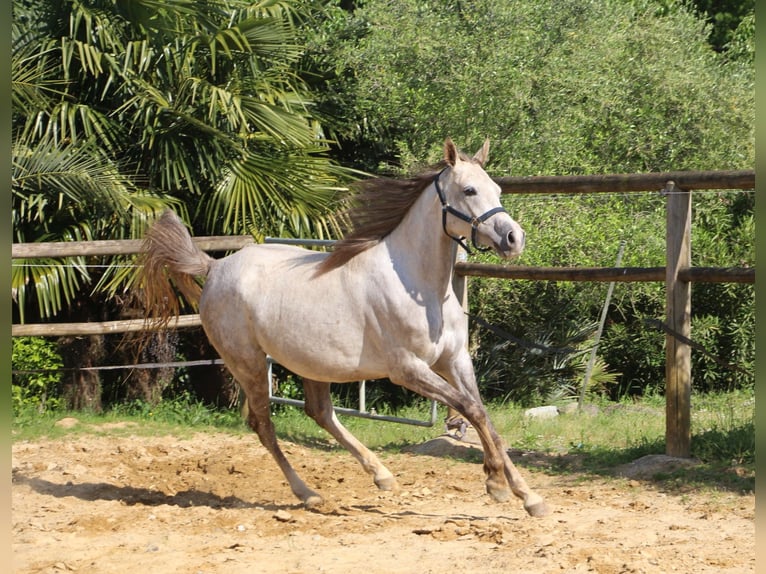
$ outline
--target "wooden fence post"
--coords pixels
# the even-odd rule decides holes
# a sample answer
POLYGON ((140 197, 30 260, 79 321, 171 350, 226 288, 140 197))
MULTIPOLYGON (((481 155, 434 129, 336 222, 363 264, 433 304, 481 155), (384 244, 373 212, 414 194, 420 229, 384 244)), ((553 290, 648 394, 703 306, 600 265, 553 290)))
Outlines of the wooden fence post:
MULTIPOLYGON (((691 318, 691 282, 679 280, 679 271, 691 267, 691 192, 677 188, 673 181, 668 181, 665 190, 667 194, 666 243, 666 320, 668 328, 689 340, 690 336, 691 318)), ((689 457, 691 438, 690 404, 691 386, 691 347, 669 333, 666 336, 666 455, 678 457, 689 457)))
MULTIPOLYGON (((468 288, 467 284, 468 280, 467 276, 453 272, 452 286, 458 300, 460 302, 465 313, 468 313, 468 288)), ((462 249, 457 249, 455 256, 455 264, 467 262, 467 255, 462 249)), ((466 328, 468 325, 468 315, 465 316, 466 328)))

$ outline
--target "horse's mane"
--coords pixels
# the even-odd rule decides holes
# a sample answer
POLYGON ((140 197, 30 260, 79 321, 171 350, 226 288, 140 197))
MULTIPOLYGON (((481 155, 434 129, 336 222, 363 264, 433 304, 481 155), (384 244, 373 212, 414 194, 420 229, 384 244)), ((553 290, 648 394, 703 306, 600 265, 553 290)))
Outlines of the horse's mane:
POLYGON ((350 223, 342 239, 338 241, 330 254, 319 266, 317 273, 321 274, 344 265, 352 258, 378 243, 396 228, 420 195, 431 183, 436 175, 447 164, 439 164, 420 174, 404 179, 382 177, 360 181, 354 186, 355 192, 351 199, 351 207, 346 213, 346 220, 350 223))
POLYGON ((346 214, 349 225, 344 237, 337 242, 329 255, 320 265, 317 271, 321 274, 341 266, 358 254, 365 251, 378 243, 396 228, 424 189, 432 182, 438 170, 431 170, 406 179, 378 178, 365 180, 354 185, 356 192, 351 201, 352 206, 346 214))
MULTIPOLYGON (((341 266, 358 254, 365 251, 378 243, 396 228, 419 196, 433 181, 434 177, 446 166, 446 162, 442 162, 419 174, 406 179, 382 178, 367 179, 356 184, 356 192, 351 201, 352 206, 347 213, 347 219, 350 223, 349 228, 342 239, 337 242, 329 256, 319 265, 317 273, 321 274, 341 266)), ((461 159, 465 161, 473 160, 461 153, 461 159)))

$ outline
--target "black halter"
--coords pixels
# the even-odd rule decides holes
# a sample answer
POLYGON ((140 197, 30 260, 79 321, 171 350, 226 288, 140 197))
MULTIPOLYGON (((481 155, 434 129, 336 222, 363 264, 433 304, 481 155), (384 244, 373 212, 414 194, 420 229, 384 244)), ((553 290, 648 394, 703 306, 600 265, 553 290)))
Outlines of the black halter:
POLYGON ((492 248, 479 246, 476 241, 477 227, 482 223, 494 215, 501 212, 507 212, 501 205, 489 210, 480 216, 476 217, 472 217, 452 207, 446 200, 444 193, 439 184, 440 175, 448 168, 443 168, 434 178, 434 185, 442 206, 442 223, 445 234, 456 242, 469 254, 472 252, 465 242, 465 237, 454 236, 448 232, 446 226, 448 213, 472 225, 471 240, 475 249, 482 252, 490 250, 492 248))

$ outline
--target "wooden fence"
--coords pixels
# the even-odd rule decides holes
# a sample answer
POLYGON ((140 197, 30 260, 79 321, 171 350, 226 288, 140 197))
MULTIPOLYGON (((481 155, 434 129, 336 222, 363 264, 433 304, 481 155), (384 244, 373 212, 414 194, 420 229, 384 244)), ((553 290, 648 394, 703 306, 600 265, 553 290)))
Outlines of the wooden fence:
MULTIPOLYGON (((695 268, 691 266, 691 246, 690 242, 692 190, 751 190, 755 188, 755 170, 738 171, 672 172, 648 174, 620 174, 593 176, 504 177, 495 179, 506 194, 571 194, 594 193, 661 192, 667 197, 666 236, 666 266, 645 268, 616 267, 612 268, 551 268, 493 265, 460 262, 456 264, 457 288, 465 299, 465 277, 473 276, 531 280, 632 282, 647 281, 664 281, 666 287, 666 453, 672 456, 688 457, 690 453, 691 431, 690 419, 691 369, 690 323, 691 315, 691 282, 718 282, 755 283, 755 268, 695 268)), ((47 257, 122 255, 140 253, 141 240, 26 244, 12 244, 12 259, 47 257)), ((12 325, 12 335, 56 336, 104 334, 146 330, 147 326, 141 319, 96 323, 56 323, 12 325)), ((205 251, 225 251, 238 249, 254 241, 250 236, 233 237, 196 237, 193 241, 205 251)), ((171 327, 178 328, 200 326, 199 315, 188 315, 171 322, 171 327)))

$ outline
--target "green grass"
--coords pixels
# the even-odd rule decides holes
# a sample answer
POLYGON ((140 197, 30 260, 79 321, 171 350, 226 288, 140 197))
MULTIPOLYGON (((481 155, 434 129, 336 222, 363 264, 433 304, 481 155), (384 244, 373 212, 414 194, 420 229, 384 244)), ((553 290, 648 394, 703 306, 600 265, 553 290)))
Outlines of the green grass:
POLYGON ((175 434, 182 438, 199 431, 216 430, 227 432, 249 432, 238 412, 234 410, 222 410, 212 408, 184 394, 172 401, 163 401, 155 406, 139 401, 118 406, 104 413, 96 413, 88 411, 48 411, 40 414, 35 408, 23 410, 14 416, 12 427, 12 440, 34 440, 40 438, 55 439, 74 434, 138 435, 147 436, 162 434, 175 434), (70 428, 62 428, 55 423, 66 417, 76 418, 81 423, 70 428))
MULTIPOLYGON (((663 454, 665 450, 664 398, 650 397, 638 402, 606 402, 588 405, 588 409, 548 419, 533 419, 526 416, 523 408, 513 405, 489 404, 488 408, 492 421, 509 446, 534 455, 519 458, 519 464, 554 474, 581 473, 607 476, 617 466, 649 454, 663 454)), ((743 492, 753 491, 755 478, 754 392, 739 391, 731 393, 694 396, 692 403, 692 456, 703 462, 699 466, 656 478, 666 487, 676 489, 705 486, 743 492)), ((121 406, 103 414, 56 412, 39 413, 33 410, 17 414, 13 423, 13 440, 54 439, 79 433, 112 435, 121 434, 145 435, 173 434, 184 438, 198 432, 214 431, 242 434, 250 433, 236 409, 224 410, 213 409, 186 396, 152 406, 142 403, 121 406), (55 422, 67 416, 75 417, 82 423, 68 429, 60 428, 55 422)), ((424 442, 442 434, 445 411, 441 406, 434 427, 420 427, 340 415, 340 419, 355 436, 374 451, 399 452, 405 446, 424 442)), ((331 451, 342 450, 327 433, 295 407, 275 407, 273 418, 279 438, 331 451)), ((417 405, 386 414, 424 420, 429 420, 430 403, 423 401, 417 405)))

